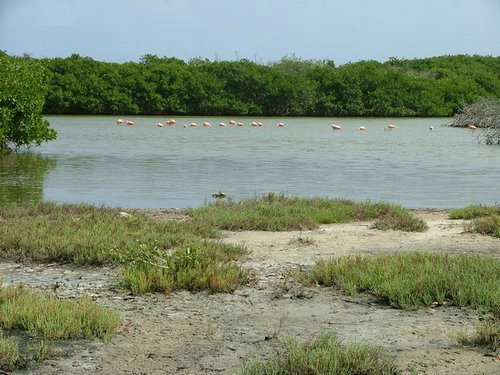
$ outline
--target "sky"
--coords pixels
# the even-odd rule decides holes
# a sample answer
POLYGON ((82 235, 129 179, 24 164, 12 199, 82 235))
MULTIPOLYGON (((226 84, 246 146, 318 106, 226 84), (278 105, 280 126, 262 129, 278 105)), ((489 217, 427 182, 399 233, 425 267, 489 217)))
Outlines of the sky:
POLYGON ((12 55, 28 54, 34 57, 67 57, 75 53, 102 61, 116 62, 137 61, 146 54, 178 58, 187 61, 192 58, 205 58, 211 60, 236 60, 244 58, 264 64, 277 61, 286 56, 293 56, 307 60, 333 60, 337 65, 364 60, 386 61, 392 57, 407 59, 459 54, 500 56, 500 0, 226 0, 0 0, 0 49, 12 55))

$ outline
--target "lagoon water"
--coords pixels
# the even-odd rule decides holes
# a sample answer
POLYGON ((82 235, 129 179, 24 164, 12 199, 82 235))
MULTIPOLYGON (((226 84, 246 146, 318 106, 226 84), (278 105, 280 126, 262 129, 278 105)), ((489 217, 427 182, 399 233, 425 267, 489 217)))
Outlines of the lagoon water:
POLYGON ((136 126, 117 126, 115 116, 48 116, 49 123, 58 131, 58 139, 20 154, 0 157, 0 202, 44 199, 72 203, 82 202, 132 208, 196 207, 213 200, 212 194, 221 191, 236 199, 255 197, 271 191, 297 196, 317 196, 358 200, 383 200, 414 208, 425 207, 448 208, 477 203, 492 205, 500 202, 500 147, 478 144, 477 134, 465 129, 441 127, 448 120, 440 118, 415 118, 405 119, 383 118, 233 118, 244 123, 244 127, 218 127, 220 121, 229 122, 229 117, 176 117, 177 126, 160 128, 154 125, 167 119, 162 117, 131 117, 136 126), (333 123, 341 124, 344 130, 334 132, 329 126, 333 123), (261 121, 265 125, 259 128, 248 126, 253 121, 261 121), (383 130, 390 122, 398 126, 391 132, 383 130), (199 123, 198 128, 184 128, 183 124, 199 123), (200 126, 205 120, 212 123, 211 129, 200 126), (285 128, 276 128, 277 122, 285 122, 285 128), (365 133, 358 130, 359 126, 367 127, 365 133))

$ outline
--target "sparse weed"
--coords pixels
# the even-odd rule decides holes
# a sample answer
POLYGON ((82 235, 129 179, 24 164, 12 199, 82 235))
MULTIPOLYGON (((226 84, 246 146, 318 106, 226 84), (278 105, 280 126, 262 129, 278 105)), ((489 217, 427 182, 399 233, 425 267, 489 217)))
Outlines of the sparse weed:
POLYGON ((329 334, 323 334, 311 342, 303 344, 294 339, 282 340, 283 348, 280 353, 267 360, 254 360, 246 363, 239 374, 243 375, 306 374, 316 375, 325 374, 364 374, 369 375, 400 374, 401 372, 396 366, 393 360, 386 358, 379 349, 363 344, 353 344, 343 345, 333 336, 329 334))
MULTIPOLYGON (((475 332, 471 334, 463 331, 458 333, 457 338, 458 343, 464 346, 482 346, 487 347, 493 350, 498 350, 500 347, 500 317, 493 314, 488 316, 477 324, 475 328, 475 332)), ((500 310, 496 313, 499 315, 500 310)))

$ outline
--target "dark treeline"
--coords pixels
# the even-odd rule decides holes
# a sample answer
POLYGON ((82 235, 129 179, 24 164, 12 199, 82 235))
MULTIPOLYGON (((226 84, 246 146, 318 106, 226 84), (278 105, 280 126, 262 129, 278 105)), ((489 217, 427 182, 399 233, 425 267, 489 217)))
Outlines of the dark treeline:
POLYGON ((212 61, 194 58, 188 62, 174 58, 162 58, 147 54, 139 62, 113 63, 95 61, 91 58, 74 55, 67 58, 40 59, 48 72, 49 87, 44 109, 44 114, 130 114, 163 115, 223 115, 334 116, 451 116, 464 104, 473 102, 479 97, 500 97, 500 57, 457 55, 408 60, 392 59, 384 63, 373 61, 363 61, 336 66, 333 61, 304 60, 294 57, 286 57, 275 63, 264 65, 247 60, 231 61, 212 61))

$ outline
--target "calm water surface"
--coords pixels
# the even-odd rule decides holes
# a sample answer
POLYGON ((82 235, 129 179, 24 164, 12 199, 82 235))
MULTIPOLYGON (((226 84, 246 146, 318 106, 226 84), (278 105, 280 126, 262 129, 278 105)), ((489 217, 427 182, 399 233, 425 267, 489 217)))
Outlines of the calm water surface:
POLYGON ((177 117, 176 127, 156 128, 155 123, 167 120, 162 117, 133 117, 136 126, 116 126, 116 117, 100 116, 49 116, 48 120, 58 132, 58 139, 31 150, 28 155, 10 155, 0 160, 0 192, 4 200, 50 200, 75 203, 82 202, 114 206, 143 208, 168 207, 195 207, 211 201, 213 192, 223 191, 236 199, 259 196, 270 191, 300 196, 318 196, 359 200, 385 200, 409 207, 460 207, 471 203, 494 204, 500 201, 500 147, 477 144, 476 134, 467 130, 440 127, 447 119, 285 118, 233 118, 244 123, 244 127, 217 127, 220 121, 228 122, 229 118, 177 117), (341 124, 344 130, 334 132, 329 126, 333 123, 341 124), (265 125, 259 129, 248 125, 253 121, 261 121, 265 125), (392 131, 383 131, 390 122, 399 127, 392 131), (213 128, 202 128, 203 121, 211 121, 213 128), (200 124, 197 128, 182 128, 192 122, 200 124), (276 128, 277 122, 285 122, 285 128, 276 128), (367 130, 363 133, 357 129, 364 125, 367 130), (428 131, 431 125, 435 127, 435 132, 428 131))

